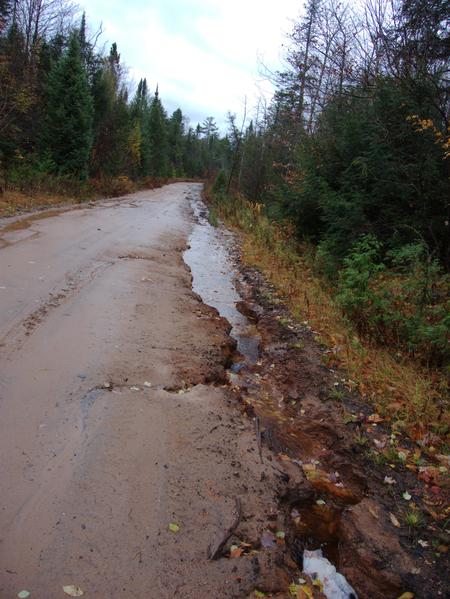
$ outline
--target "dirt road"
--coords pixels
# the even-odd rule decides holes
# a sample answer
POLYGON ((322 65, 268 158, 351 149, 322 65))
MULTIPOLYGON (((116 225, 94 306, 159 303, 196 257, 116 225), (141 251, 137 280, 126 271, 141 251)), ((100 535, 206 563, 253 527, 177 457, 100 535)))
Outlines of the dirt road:
MULTIPOLYGON (((199 184, 177 183, 161 189, 0 224, 0 599, 11 599, 26 590, 32 599, 63 599, 65 585, 80 587, 87 598, 164 599, 174 597, 205 599, 308 596, 371 599, 396 599, 404 593, 418 598, 445 596, 445 557, 448 535, 431 520, 417 534, 400 527, 406 490, 428 499, 428 490, 418 488, 415 475, 402 465, 376 464, 367 450, 369 442, 386 443, 390 432, 372 421, 371 408, 343 385, 343 374, 323 365, 327 350, 319 345, 310 326, 296 322, 274 288, 256 270, 229 259, 237 247, 228 231, 209 225, 199 184), (306 572, 305 555, 320 548, 354 588, 337 595, 314 582, 315 571, 306 572)), ((432 507, 443 503, 439 496, 432 507)))
POLYGON ((1 457, 0 564, 0 598, 15 597, 20 590, 28 590, 33 598, 51 599, 64 596, 62 585, 79 585, 88 597, 164 598, 179 593, 184 597, 238 597, 244 573, 229 575, 234 564, 206 561, 208 545, 218 541, 234 516, 235 499, 250 480, 259 480, 260 468, 252 428, 232 410, 229 390, 219 386, 232 349, 226 322, 191 292, 191 276, 181 257, 194 223, 188 197, 199 195, 201 187, 195 184, 175 184, 165 188, 10 225, 1 231, 0 261, 0 453, 1 457), (169 531, 170 522, 179 525, 179 532, 169 531))

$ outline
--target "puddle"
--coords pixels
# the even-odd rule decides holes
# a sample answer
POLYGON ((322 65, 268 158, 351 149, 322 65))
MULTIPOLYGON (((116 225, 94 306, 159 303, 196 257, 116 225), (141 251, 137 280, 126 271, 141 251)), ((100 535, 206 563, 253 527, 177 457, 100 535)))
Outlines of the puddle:
MULTIPOLYGON (((259 356, 259 338, 255 333, 254 327, 250 324, 246 317, 237 310, 236 303, 242 300, 237 291, 234 281, 237 273, 230 256, 229 248, 233 237, 223 229, 213 227, 207 219, 208 211, 202 200, 194 193, 188 197, 197 221, 189 239, 189 249, 184 252, 184 260, 191 270, 193 281, 193 289, 202 299, 204 303, 217 309, 220 315, 229 321, 232 327, 231 334, 232 338, 236 340, 238 351, 244 356, 247 363, 254 364, 259 356)), ((235 364, 232 369, 236 372, 240 370, 241 364, 235 364)))

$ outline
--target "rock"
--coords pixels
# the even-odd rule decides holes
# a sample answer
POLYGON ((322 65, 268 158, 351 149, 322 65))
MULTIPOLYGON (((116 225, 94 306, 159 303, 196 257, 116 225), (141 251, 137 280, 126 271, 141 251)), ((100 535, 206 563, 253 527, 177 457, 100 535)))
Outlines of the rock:
POLYGON ((259 318, 256 312, 256 306, 252 305, 245 301, 238 301, 236 304, 236 309, 243 315, 252 323, 258 322, 259 318))
POLYGON ((368 498, 356 505, 343 512, 341 519, 339 548, 341 560, 339 569, 357 590, 360 599, 382 599, 399 596, 404 589, 414 565, 412 561, 400 546, 397 536, 389 528, 389 515, 382 510, 375 502, 368 498))
POLYGON ((286 501, 289 506, 306 504, 311 502, 315 496, 315 492, 313 487, 304 474, 298 465, 292 463, 292 462, 287 461, 282 463, 282 468, 289 478, 287 483, 284 483, 280 492, 281 500, 286 501))

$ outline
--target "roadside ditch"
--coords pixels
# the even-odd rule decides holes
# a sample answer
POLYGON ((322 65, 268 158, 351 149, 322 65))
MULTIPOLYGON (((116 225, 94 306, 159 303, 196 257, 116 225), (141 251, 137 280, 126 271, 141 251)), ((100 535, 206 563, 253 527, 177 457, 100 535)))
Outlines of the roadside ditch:
MULTIPOLYGON (((292 319, 281 298, 256 269, 246 267, 239 261, 239 245, 234 234, 222 227, 215 228, 208 222, 208 209, 197 194, 185 194, 192 208, 195 224, 184 259, 192 274, 192 290, 231 324, 230 336, 237 342, 228 371, 228 384, 243 415, 252 419, 261 460, 281 474, 276 510, 283 523, 283 534, 278 534, 270 520, 262 532, 257 550, 273 552, 273 560, 289 575, 290 587, 273 595, 273 586, 258 591, 269 596, 387 599, 419 597, 445 596, 446 576, 442 567, 448 546, 448 532, 427 516, 416 529, 400 526, 400 515, 414 512, 418 493, 416 476, 400 464, 380 465, 373 462, 370 447, 378 439, 384 439, 391 434, 358 396, 348 392, 344 374, 326 366, 326 348, 320 346, 307 322, 300 325, 292 319), (333 574, 333 564, 343 576, 333 574), (328 580, 323 588, 320 578, 328 580)), ((221 554, 229 558, 250 556, 254 546, 237 551, 230 541, 221 554)))

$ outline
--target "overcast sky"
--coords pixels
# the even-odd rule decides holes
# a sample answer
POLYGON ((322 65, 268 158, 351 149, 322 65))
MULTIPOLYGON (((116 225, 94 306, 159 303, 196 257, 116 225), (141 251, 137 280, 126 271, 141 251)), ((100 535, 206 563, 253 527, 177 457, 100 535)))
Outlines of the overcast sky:
POLYGON ((302 0, 82 0, 79 4, 85 8, 91 29, 103 23, 103 41, 109 43, 116 42, 123 62, 129 67, 131 78, 136 81, 145 76, 152 92, 158 82, 161 98, 169 113, 179 106, 195 124, 210 115, 223 125, 227 111, 242 114, 244 99, 247 95, 249 110, 255 105, 260 89, 268 95, 270 87, 259 75, 259 60, 274 70, 279 66, 286 35, 292 28, 292 21, 301 11, 302 0))

